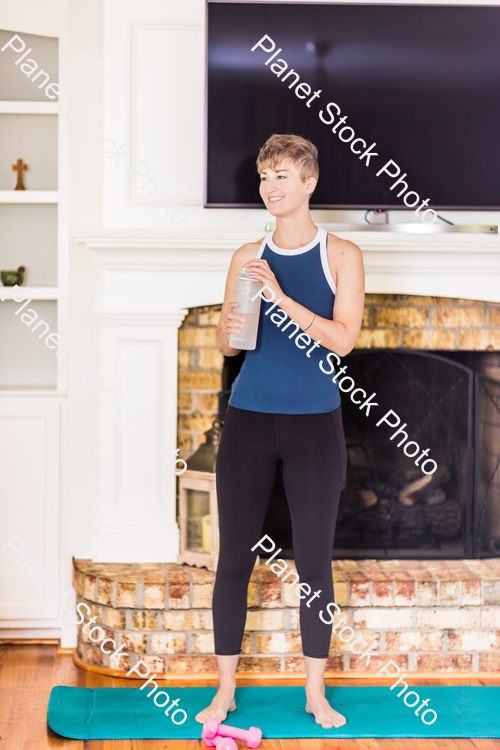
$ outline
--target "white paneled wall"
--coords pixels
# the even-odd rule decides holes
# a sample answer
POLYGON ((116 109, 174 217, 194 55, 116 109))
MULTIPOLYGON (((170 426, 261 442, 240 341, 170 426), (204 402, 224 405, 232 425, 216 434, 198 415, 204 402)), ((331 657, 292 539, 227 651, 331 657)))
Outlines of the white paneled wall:
MULTIPOLYGON (((205 40, 203 23, 173 23, 134 24, 132 28, 131 131, 131 168, 141 160, 151 169, 150 175, 138 176, 147 171, 142 165, 130 174, 132 205, 154 205, 155 195, 163 190, 183 204, 200 205, 203 197, 204 152, 203 147, 204 78, 198 74, 204 67, 205 40)), ((182 215, 173 217, 173 223, 182 221, 182 215)), ((157 203, 165 196, 158 195, 157 203)))
POLYGON ((103 378, 105 383, 112 383, 114 391, 121 398, 120 407, 103 402, 111 401, 111 394, 102 394, 101 411, 103 429, 102 476, 102 508, 95 559, 99 561, 172 562, 176 560, 179 543, 179 535, 176 518, 175 476, 172 469, 176 448, 177 401, 177 331, 186 311, 155 313, 101 311, 97 313, 103 328, 104 357, 103 378))

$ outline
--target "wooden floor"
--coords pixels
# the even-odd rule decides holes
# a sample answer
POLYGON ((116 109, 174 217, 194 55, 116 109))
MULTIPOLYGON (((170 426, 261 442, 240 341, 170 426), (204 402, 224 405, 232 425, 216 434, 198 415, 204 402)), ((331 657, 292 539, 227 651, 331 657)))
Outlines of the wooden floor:
MULTIPOLYGON (((155 740, 85 741, 64 739, 49 730, 46 720, 48 700, 52 686, 61 685, 85 687, 123 687, 137 684, 127 680, 114 679, 85 671, 74 666, 70 655, 57 656, 56 646, 44 645, 0 645, 0 750, 43 750, 48 747, 63 750, 183 750, 201 750, 206 747, 201 740, 155 740)), ((288 739, 284 740, 263 740, 260 746, 263 750, 402 750, 500 750, 500 739, 436 739, 432 740, 414 739, 351 739, 347 740, 327 739, 288 739)), ((328 680, 329 685, 368 685, 387 684, 381 679, 365 679, 360 680, 328 680)), ((482 685, 500 685, 500 678, 485 680, 473 679, 461 680, 459 684, 482 685)), ((412 680, 411 684, 425 685, 458 684, 445 678, 437 680, 412 680)), ((244 684, 258 684, 255 680, 247 679, 244 684)), ((201 681, 196 685, 214 684, 201 681)), ((284 684, 295 684, 288 680, 284 684)))

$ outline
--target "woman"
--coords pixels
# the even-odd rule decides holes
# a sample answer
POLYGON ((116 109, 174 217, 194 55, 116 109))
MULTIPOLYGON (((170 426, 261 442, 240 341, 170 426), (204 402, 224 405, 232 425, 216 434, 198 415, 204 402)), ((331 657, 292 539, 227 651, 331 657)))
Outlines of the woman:
POLYGON ((242 266, 262 283, 262 301, 256 350, 248 351, 241 371, 234 383, 218 451, 217 482, 220 537, 220 553, 213 597, 214 634, 219 673, 218 691, 210 706, 195 717, 200 723, 210 716, 224 722, 228 711, 235 710, 235 678, 246 618, 247 590, 279 462, 283 461, 283 480, 292 520, 294 558, 300 580, 316 593, 317 601, 303 595, 300 607, 301 634, 306 671, 306 709, 323 728, 340 727, 347 721, 325 699, 324 676, 332 629, 318 618, 322 603, 333 601, 331 559, 339 496, 345 476, 346 458, 338 385, 319 366, 331 350, 341 357, 352 351, 360 330, 364 303, 364 274, 361 250, 351 242, 340 239, 313 225, 308 204, 318 180, 317 150, 311 142, 294 135, 273 135, 260 150, 257 165, 261 178, 260 193, 267 209, 277 220, 273 236, 241 247, 232 257, 217 334, 218 348, 227 357, 240 353, 229 345, 229 336, 244 328, 245 318, 237 313, 234 297, 237 278, 242 266), (285 319, 292 319, 292 331, 280 329, 285 319), (307 338, 313 345, 306 352, 307 338))

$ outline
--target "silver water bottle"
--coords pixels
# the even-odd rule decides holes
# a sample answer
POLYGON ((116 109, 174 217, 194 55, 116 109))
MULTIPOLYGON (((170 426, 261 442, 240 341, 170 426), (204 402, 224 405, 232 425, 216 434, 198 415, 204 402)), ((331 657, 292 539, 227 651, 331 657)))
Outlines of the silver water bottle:
POLYGON ((230 334, 229 343, 232 348, 244 350, 252 350, 256 348, 257 335, 258 329, 261 300, 260 294, 253 301, 252 299, 263 286, 259 280, 252 277, 251 279, 243 267, 239 274, 236 287, 234 301, 238 303, 238 307, 233 308, 233 312, 244 317, 245 321, 244 327, 236 334, 230 334))

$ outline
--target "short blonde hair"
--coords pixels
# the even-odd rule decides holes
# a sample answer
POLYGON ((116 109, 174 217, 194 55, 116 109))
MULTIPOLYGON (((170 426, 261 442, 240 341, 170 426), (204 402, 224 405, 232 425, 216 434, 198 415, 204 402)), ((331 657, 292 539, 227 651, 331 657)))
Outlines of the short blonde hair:
POLYGON ((259 173, 268 167, 274 170, 284 161, 288 158, 292 161, 299 172, 302 182, 311 177, 319 179, 319 167, 317 159, 318 153, 317 149, 312 142, 301 137, 291 134, 273 134, 260 149, 256 164, 259 173))

